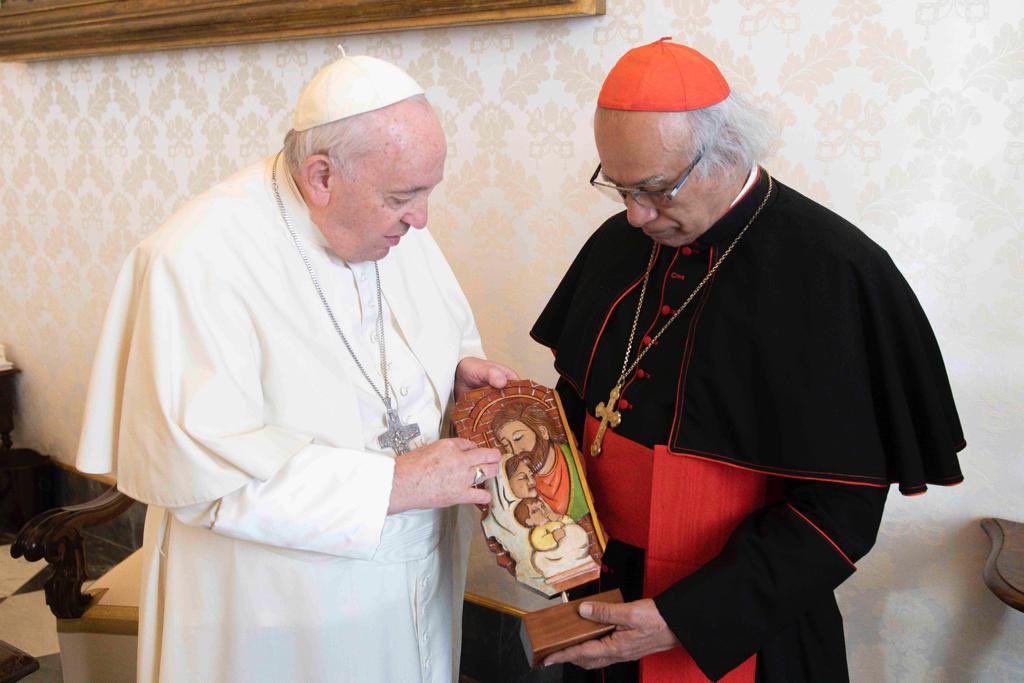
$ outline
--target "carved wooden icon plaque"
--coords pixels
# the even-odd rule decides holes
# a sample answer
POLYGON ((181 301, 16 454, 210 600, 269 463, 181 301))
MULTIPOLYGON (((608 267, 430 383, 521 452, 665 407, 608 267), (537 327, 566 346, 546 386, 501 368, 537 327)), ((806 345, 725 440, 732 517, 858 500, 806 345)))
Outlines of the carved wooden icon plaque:
POLYGON ((503 389, 483 388, 469 392, 457 403, 452 417, 457 435, 483 447, 496 448, 502 452, 498 475, 484 484, 492 496, 491 506, 482 513, 481 524, 490 549, 497 555, 497 561, 522 583, 546 595, 551 596, 597 579, 606 542, 596 514, 579 455, 556 393, 551 389, 527 380, 514 380, 503 389))
MULTIPOLYGON (((513 380, 504 389, 482 388, 467 393, 456 405, 452 418, 457 435, 484 447, 496 448, 503 453, 497 476, 482 484, 491 492, 491 504, 482 511, 481 524, 489 549, 496 555, 497 562, 522 583, 549 597, 598 579, 606 541, 597 516, 575 440, 568 427, 558 396, 553 390, 528 380, 513 380)), ((536 667, 552 652, 610 633, 615 627, 579 618, 577 612, 580 599, 523 615, 521 635, 528 660, 536 667)), ((614 590, 592 596, 587 601, 622 602, 621 592, 614 590)))

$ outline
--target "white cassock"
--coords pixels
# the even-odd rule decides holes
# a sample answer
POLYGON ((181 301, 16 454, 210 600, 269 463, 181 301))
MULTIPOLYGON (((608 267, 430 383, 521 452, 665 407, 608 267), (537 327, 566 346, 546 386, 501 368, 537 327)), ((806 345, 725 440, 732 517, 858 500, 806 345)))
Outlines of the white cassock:
MULTIPOLYGON (((462 601, 472 508, 408 512, 387 517, 395 454, 376 445, 385 425, 383 404, 364 379, 333 328, 274 203, 270 182, 272 159, 242 171, 186 205, 130 254, 115 286, 94 365, 77 463, 82 472, 115 472, 120 491, 150 505, 145 530, 138 661, 140 681, 452 681, 457 677, 462 601)), ((447 262, 427 230, 412 229, 379 263, 389 372, 403 421, 421 426, 419 445, 436 440, 459 360, 483 354, 470 308, 447 262)), ((309 254, 324 291, 363 366, 381 388, 374 263, 346 263, 331 253, 280 161, 278 180, 289 215, 309 254)))

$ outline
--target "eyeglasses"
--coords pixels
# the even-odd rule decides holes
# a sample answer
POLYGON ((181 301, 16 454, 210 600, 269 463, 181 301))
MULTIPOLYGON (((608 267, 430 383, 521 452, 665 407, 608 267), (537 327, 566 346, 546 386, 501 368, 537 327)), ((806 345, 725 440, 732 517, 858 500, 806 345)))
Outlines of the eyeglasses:
POLYGON ((602 167, 600 163, 590 179, 590 184, 602 193, 616 201, 626 203, 626 197, 630 196, 639 205, 648 208, 655 208, 666 205, 672 202, 691 174, 693 170, 702 158, 702 153, 698 155, 671 189, 650 191, 637 189, 633 187, 624 187, 611 183, 598 180, 602 167))

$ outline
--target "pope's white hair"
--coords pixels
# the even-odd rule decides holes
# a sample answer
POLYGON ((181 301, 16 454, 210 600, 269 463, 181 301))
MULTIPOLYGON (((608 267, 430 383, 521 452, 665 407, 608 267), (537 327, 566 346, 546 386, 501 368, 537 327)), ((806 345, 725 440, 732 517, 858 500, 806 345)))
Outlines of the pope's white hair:
POLYGON ((674 150, 685 151, 694 156, 699 151, 702 155, 702 161, 694 168, 694 174, 701 179, 721 177, 733 171, 745 169, 765 158, 775 141, 777 133, 768 115, 738 94, 732 92, 727 98, 716 104, 695 111, 673 112, 661 120, 660 128, 665 144, 674 150))
MULTIPOLYGON (((369 125, 381 109, 378 109, 324 124, 299 132, 291 130, 286 134, 283 145, 284 156, 290 170, 294 173, 298 171, 304 161, 313 155, 326 154, 329 158, 332 165, 348 175, 353 173, 355 161, 378 146, 378 142, 373 135, 368 134, 369 125)), ((401 101, 413 100, 427 102, 423 95, 416 95, 401 101)))

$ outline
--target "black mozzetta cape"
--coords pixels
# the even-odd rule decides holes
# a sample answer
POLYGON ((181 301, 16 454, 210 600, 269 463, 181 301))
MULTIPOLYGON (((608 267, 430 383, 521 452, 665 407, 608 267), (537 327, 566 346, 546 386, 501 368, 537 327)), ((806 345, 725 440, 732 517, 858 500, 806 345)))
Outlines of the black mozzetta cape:
MULTIPOLYGON (((955 453, 966 446, 942 358, 929 324, 915 296, 887 253, 852 224, 776 180, 764 209, 723 265, 627 380, 620 433, 645 445, 664 444, 673 452, 785 477, 884 487, 895 482, 904 494, 923 493, 928 483, 951 485, 963 480, 955 453), (652 405, 644 394, 673 396, 671 404, 652 405), (666 393, 646 389, 668 382, 674 385, 666 393), (645 409, 630 412, 632 402, 645 409)), ((624 344, 639 297, 639 284, 651 253, 652 240, 628 224, 624 212, 611 217, 587 241, 534 326, 531 336, 554 351, 556 369, 573 391, 566 405, 568 415, 580 416, 605 399, 621 369, 624 344), (615 330, 623 339, 601 341, 615 330)), ((639 349, 695 286, 750 218, 768 191, 768 174, 762 169, 752 190, 693 245, 679 249, 660 247, 633 348, 639 349)))

